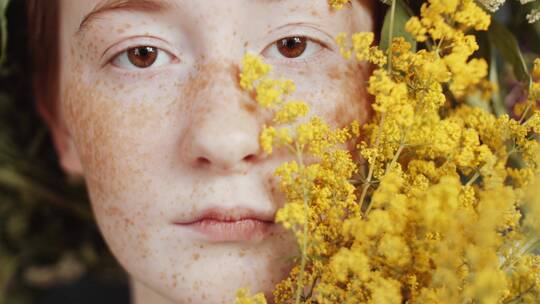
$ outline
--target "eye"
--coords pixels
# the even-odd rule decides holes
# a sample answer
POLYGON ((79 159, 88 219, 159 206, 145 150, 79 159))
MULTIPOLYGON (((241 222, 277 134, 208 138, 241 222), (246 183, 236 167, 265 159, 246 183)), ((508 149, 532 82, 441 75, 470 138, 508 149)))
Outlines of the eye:
POLYGON ((266 49, 263 52, 263 56, 271 58, 284 58, 296 59, 305 58, 313 55, 320 51, 323 47, 319 42, 304 36, 288 36, 280 39, 276 41, 266 49))
POLYGON ((173 56, 167 52, 163 50, 153 46, 145 45, 137 46, 123 51, 114 57, 112 61, 111 61, 115 66, 126 69, 142 69, 150 67, 157 67, 172 62, 173 56))

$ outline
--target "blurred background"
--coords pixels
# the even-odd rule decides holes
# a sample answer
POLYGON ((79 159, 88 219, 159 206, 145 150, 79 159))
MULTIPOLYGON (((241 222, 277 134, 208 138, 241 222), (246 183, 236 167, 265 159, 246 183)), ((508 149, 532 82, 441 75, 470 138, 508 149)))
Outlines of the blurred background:
MULTIPOLYGON (((129 303, 129 293, 126 275, 111 255, 99 233, 89 206, 87 195, 82 181, 68 179, 59 168, 48 131, 34 109, 30 78, 31 71, 24 0, 11 0, 0 24, 8 29, 7 46, 4 63, 0 68, 0 304, 48 303, 129 303)), ((0 13, 4 1, 0 1, 0 13)), ((6 39, 5 32, 1 38, 6 39)))

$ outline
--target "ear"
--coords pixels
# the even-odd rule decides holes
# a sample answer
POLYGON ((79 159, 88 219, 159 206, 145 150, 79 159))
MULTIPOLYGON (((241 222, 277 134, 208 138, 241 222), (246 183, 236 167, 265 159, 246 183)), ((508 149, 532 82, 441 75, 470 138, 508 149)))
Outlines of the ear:
POLYGON ((53 115, 49 106, 39 97, 35 104, 38 112, 48 127, 57 153, 59 164, 60 166, 67 175, 72 178, 83 178, 83 171, 79 156, 70 133, 61 114, 53 115))

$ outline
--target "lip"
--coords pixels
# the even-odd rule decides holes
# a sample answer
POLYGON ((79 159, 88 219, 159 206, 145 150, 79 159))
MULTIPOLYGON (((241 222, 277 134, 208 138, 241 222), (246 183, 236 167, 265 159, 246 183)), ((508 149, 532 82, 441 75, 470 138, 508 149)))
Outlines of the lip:
POLYGON ((174 225, 188 229, 196 233, 198 237, 211 242, 233 242, 260 241, 269 235, 275 226, 273 213, 256 212, 252 209, 239 207, 241 208, 224 209, 220 208, 210 208, 197 215, 193 220, 181 222, 175 220, 174 225))

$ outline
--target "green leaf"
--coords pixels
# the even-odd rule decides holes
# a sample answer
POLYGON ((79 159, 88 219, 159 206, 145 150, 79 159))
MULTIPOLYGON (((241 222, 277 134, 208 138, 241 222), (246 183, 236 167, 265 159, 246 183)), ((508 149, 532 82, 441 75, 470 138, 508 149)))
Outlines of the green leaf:
POLYGON ((493 19, 488 30, 489 41, 493 44, 505 61, 511 65, 516 78, 520 81, 529 86, 531 82, 531 78, 526 64, 516 39, 514 36, 505 26, 493 19))
POLYGON ((412 51, 416 51, 417 42, 412 35, 405 31, 405 25, 412 15, 413 15, 411 10, 406 3, 401 0, 395 0, 395 8, 393 21, 392 18, 392 9, 387 10, 384 20, 380 38, 381 37, 379 46, 384 52, 388 49, 391 40, 395 37, 404 37, 406 41, 410 43, 412 47, 412 51), (390 29, 392 23, 392 34, 390 34, 390 29))
POLYGON ((9 2, 9 0, 0 0, 0 66, 2 65, 5 59, 7 44, 7 35, 8 37, 7 28, 7 22, 6 13, 9 2))
MULTIPOLYGON (((509 114, 502 97, 507 95, 504 89, 497 90, 493 93, 491 101, 493 110, 496 116, 500 116, 504 114, 509 114), (504 91, 504 95, 503 94, 504 91)), ((499 79, 499 74, 495 52, 490 52, 489 73, 489 79, 491 83, 496 85, 500 88, 502 88, 499 79)), ((488 47, 492 48, 491 42, 488 47)))

